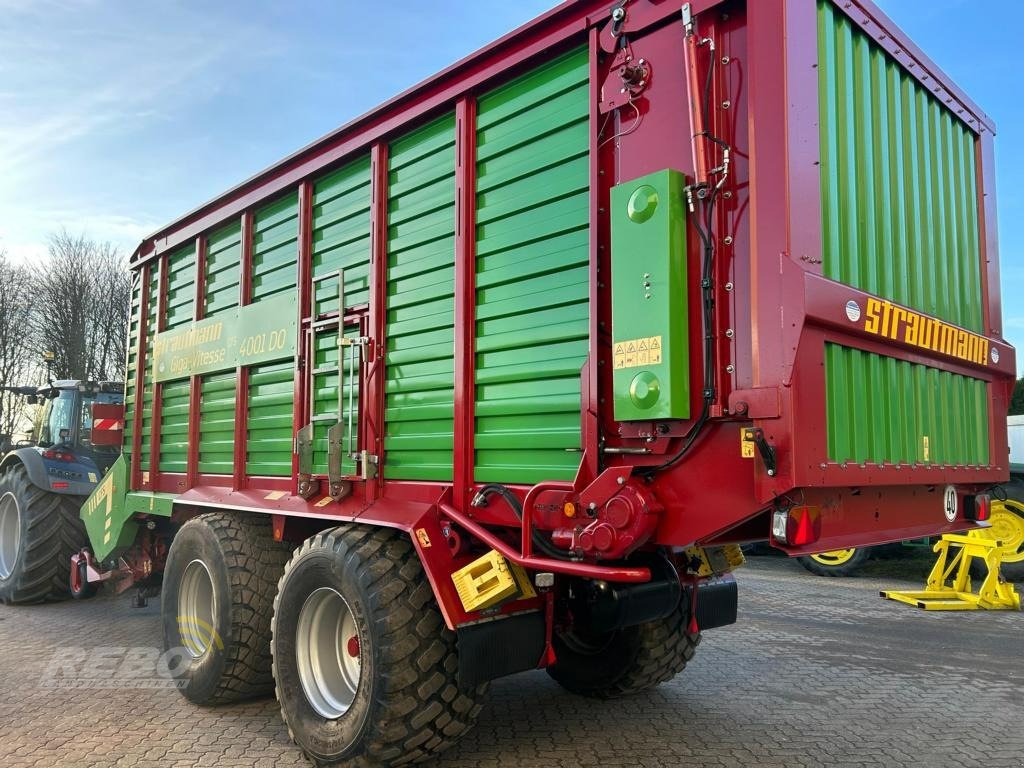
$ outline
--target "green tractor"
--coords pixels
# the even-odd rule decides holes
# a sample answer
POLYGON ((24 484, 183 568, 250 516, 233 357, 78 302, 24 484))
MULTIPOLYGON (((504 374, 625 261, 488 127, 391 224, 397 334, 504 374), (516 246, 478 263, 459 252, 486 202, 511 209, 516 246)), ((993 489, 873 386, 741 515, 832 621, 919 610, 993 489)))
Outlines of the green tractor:
POLYGON ((42 387, 6 387, 2 389, 24 395, 29 404, 41 404, 29 442, 12 447, 9 440, 0 462, 0 604, 36 603, 86 595, 73 593, 69 576, 71 557, 87 545, 87 536, 79 512, 84 501, 118 457, 123 426, 123 384, 119 382, 87 382, 63 379, 42 387))

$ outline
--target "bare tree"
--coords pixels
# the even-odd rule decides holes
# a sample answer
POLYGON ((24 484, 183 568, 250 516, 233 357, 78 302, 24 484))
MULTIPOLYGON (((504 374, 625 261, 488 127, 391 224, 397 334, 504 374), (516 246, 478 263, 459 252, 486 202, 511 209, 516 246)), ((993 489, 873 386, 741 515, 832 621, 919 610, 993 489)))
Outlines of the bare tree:
POLYGON ((74 236, 65 231, 50 236, 47 256, 35 275, 33 292, 35 296, 33 316, 34 342, 38 352, 54 352, 53 373, 58 378, 119 380, 123 379, 130 293, 130 280, 124 260, 119 251, 108 243, 97 243, 82 235, 74 236))
MULTIPOLYGON (((31 340, 32 286, 28 270, 23 266, 12 264, 4 252, 0 250, 0 386, 7 387, 31 384, 31 340)), ((7 391, 0 391, 0 433, 11 437, 22 424, 23 396, 7 391)))

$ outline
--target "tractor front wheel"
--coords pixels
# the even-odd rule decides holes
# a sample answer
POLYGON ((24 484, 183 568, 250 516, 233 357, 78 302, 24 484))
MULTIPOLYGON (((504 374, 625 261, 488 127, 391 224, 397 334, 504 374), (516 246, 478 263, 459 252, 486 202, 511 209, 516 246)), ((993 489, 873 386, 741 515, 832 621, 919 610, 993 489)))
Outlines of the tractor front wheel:
POLYGON ((612 699, 645 691, 671 679, 682 671, 695 654, 702 635, 688 633, 688 613, 681 603, 672 614, 662 619, 597 635, 573 629, 557 633, 552 637, 557 661, 547 669, 549 675, 564 688, 576 694, 598 699, 612 699))
POLYGON ((395 530, 350 524, 308 538, 286 567, 275 601, 272 644, 277 697, 291 738, 315 765, 375 766, 413 763, 432 758, 469 730, 479 714, 488 684, 462 689, 457 680, 458 663, 455 634, 446 627, 410 538, 395 530))
POLYGON ((65 599, 70 596, 69 572, 71 557, 87 544, 87 536, 78 512, 82 498, 51 493, 32 484, 24 467, 19 463, 7 469, 0 477, 0 604, 26 604, 65 599))

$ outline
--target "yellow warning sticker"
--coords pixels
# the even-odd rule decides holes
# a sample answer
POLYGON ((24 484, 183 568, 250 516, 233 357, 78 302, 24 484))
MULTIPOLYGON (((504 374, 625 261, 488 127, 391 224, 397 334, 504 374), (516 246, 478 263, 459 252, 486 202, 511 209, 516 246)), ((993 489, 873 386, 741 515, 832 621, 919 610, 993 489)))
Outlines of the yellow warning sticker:
POLYGON ((328 505, 332 502, 332 498, 330 496, 326 496, 316 502, 314 506, 320 508, 324 507, 328 505))
POLYGON ((431 545, 431 541, 428 533, 425 528, 418 528, 415 532, 418 540, 423 548, 429 548, 431 545))
POLYGON ((613 361, 615 369, 622 369, 654 365, 662 363, 662 336, 660 335, 615 342, 613 346, 613 361))
POLYGON ((755 453, 754 431, 743 427, 741 430, 741 458, 754 458, 755 453))
POLYGON ((283 498, 288 495, 286 491, 274 491, 269 493, 265 496, 265 500, 279 500, 283 498))

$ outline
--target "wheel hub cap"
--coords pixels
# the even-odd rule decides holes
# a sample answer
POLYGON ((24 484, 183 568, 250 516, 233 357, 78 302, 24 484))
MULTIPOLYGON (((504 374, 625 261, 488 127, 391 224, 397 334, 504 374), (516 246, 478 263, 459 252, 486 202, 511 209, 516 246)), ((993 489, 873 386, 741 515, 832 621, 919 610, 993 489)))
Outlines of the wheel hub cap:
POLYGON ((0 500, 0 579, 7 579, 14 570, 20 547, 20 515, 17 501, 11 492, 6 492, 0 500))
POLYGON ((1009 500, 1005 502, 994 501, 989 520, 991 527, 983 531, 983 536, 1001 541, 1002 556, 1003 562, 1014 563, 1024 561, 1024 507, 1009 500))
POLYGON ((185 568, 178 594, 178 615, 179 631, 183 646, 193 658, 199 658, 207 652, 216 638, 214 620, 216 604, 211 576, 207 567, 201 560, 197 559, 190 562, 185 568))
POLYGON ((352 612, 343 597, 334 588, 324 587, 312 592, 301 607, 296 632, 296 655, 299 678, 307 699, 314 710, 326 719, 335 719, 346 713, 354 701, 361 674, 361 645, 352 612))

